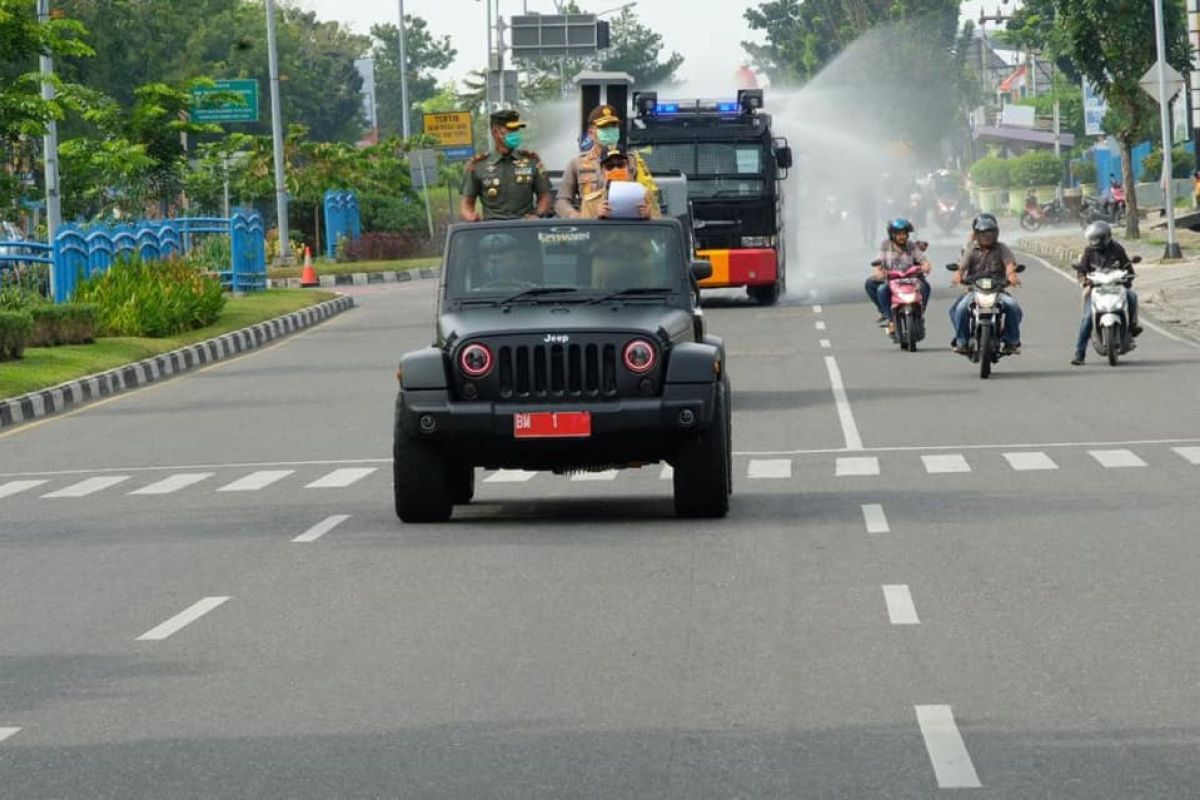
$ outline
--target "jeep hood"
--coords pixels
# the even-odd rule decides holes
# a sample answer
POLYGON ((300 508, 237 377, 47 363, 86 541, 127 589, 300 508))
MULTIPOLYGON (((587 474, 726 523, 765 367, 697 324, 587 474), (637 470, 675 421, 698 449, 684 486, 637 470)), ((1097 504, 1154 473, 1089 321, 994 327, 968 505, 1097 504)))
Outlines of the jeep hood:
POLYGON ((504 308, 474 308, 464 311, 445 313, 439 318, 437 336, 439 345, 452 338, 456 340, 490 335, 557 334, 576 332, 602 332, 607 330, 636 331, 655 337, 661 327, 672 341, 691 335, 693 316, 684 310, 656 303, 592 304, 519 304, 504 308))

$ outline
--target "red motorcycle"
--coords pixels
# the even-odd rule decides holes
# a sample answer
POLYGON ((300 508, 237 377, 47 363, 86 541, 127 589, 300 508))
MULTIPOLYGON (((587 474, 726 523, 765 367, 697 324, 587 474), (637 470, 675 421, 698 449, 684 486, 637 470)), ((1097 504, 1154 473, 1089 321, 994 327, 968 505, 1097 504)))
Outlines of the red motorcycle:
MULTIPOLYGON (((895 325, 895 341, 899 343, 902 350, 917 352, 917 343, 925 338, 924 311, 924 300, 922 292, 922 282, 923 266, 913 265, 904 270, 888 269, 886 273, 890 295, 890 304, 892 319, 895 325)), ((872 266, 881 267, 883 262, 877 260, 872 262, 872 266)))
POLYGON ((1027 198, 1024 210, 1019 221, 1021 228, 1028 231, 1035 231, 1046 225, 1061 225, 1066 223, 1068 217, 1067 212, 1063 204, 1056 200, 1044 204, 1037 201, 1036 197, 1031 195, 1027 198))

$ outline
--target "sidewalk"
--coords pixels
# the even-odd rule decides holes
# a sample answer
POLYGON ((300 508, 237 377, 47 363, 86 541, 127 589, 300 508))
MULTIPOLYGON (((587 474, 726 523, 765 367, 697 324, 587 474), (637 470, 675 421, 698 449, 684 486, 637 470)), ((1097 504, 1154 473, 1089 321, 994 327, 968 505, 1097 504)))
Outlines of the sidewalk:
MULTIPOLYGON (((1185 259, 1162 264, 1166 233, 1154 230, 1148 237, 1143 226, 1144 239, 1132 241, 1117 237, 1130 256, 1141 255, 1144 261, 1136 266, 1137 277, 1135 283, 1143 314, 1176 335, 1200 343, 1200 234, 1184 229, 1178 230, 1178 239, 1185 259)), ((1070 266, 1078 260, 1085 245, 1080 232, 1064 228, 1042 234, 1026 235, 1017 240, 1014 249, 1037 255, 1068 274, 1075 276, 1070 266)))

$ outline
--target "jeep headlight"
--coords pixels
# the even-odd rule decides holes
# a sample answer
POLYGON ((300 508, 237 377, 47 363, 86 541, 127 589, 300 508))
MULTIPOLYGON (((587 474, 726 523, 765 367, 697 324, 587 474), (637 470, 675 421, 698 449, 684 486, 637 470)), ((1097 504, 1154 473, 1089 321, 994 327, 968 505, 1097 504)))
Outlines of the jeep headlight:
POLYGON ((741 247, 746 248, 767 248, 772 246, 771 237, 765 236, 743 236, 741 239, 741 247))

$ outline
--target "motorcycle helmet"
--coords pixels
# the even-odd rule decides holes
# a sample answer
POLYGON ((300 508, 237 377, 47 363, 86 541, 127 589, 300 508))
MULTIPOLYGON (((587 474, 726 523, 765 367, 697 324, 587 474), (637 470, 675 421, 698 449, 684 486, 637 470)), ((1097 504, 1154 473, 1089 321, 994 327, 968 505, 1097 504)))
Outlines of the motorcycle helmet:
POLYGON ((1102 247, 1107 245, 1112 239, 1112 230, 1110 224, 1104 221, 1100 220, 1091 223, 1084 232, 1084 237, 1089 247, 1102 247))
POLYGON ((913 225, 905 218, 899 217, 889 221, 887 228, 887 233, 889 240, 894 241, 900 233, 912 234, 914 230, 913 225))
POLYGON ((988 232, 995 232, 998 236, 999 230, 998 219, 992 213, 981 213, 974 218, 972 222, 972 229, 976 234, 988 232))

